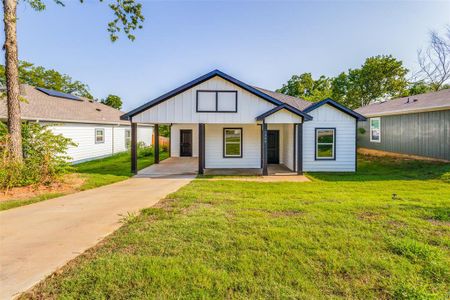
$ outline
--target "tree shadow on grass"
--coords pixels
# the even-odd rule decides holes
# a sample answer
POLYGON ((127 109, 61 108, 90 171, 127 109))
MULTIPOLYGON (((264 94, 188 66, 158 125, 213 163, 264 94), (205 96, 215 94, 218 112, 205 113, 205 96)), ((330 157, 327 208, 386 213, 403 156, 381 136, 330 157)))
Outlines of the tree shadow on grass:
POLYGON ((375 181, 398 180, 442 180, 450 183, 450 163, 427 161, 422 161, 410 159, 405 159, 385 157, 378 157, 366 155, 358 155, 358 170, 354 173, 316 173, 312 172, 307 174, 312 178, 323 181, 375 181))

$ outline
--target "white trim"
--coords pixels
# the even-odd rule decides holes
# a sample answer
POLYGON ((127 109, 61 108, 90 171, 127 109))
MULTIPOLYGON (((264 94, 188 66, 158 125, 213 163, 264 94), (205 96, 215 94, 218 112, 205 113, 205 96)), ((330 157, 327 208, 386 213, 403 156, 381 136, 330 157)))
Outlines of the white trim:
POLYGON ((105 143, 105 129, 103 128, 97 128, 93 129, 95 130, 95 135, 94 133, 95 140, 95 144, 101 144, 105 143), (99 142, 98 137, 101 137, 101 139, 99 142), (98 134, 98 132, 101 132, 101 134, 98 134))
POLYGON ((379 143, 381 143, 381 119, 380 117, 376 117, 374 118, 370 118, 369 121, 369 132, 370 142, 379 143), (372 128, 372 120, 378 120, 379 128, 377 129, 372 128), (375 140, 371 137, 373 137, 372 133, 374 130, 378 130, 378 140, 375 140))

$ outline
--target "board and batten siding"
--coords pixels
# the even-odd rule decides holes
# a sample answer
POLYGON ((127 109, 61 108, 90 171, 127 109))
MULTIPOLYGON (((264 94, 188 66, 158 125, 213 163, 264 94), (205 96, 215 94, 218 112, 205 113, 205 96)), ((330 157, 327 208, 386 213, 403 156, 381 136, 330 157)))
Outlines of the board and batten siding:
POLYGON ((369 126, 370 117, 367 121, 358 123, 358 127, 366 129, 364 134, 358 133, 358 146, 371 149, 433 158, 450 160, 450 110, 437 111, 385 116, 380 116, 381 122, 381 143, 370 142, 370 130, 369 126))
POLYGON ((205 124, 205 168, 261 168, 261 128, 256 124, 243 124, 239 125, 233 124, 205 124), (223 138, 223 128, 242 128, 242 158, 225 158, 223 150, 224 143, 223 138))
POLYGON ((182 123, 211 123, 228 124, 232 123, 247 124, 256 122, 256 117, 275 107, 275 105, 221 78, 216 76, 163 102, 144 111, 132 117, 132 122, 145 123, 159 123, 163 124, 182 123), (225 113, 215 112, 211 113, 205 112, 196 112, 196 90, 224 90, 237 91, 237 112, 225 113))
POLYGON ((312 172, 316 171, 339 172, 351 172, 355 171, 356 163, 355 159, 356 127, 356 119, 349 115, 327 104, 326 104, 308 113, 314 119, 303 124, 303 170, 312 172), (336 151, 334 160, 315 160, 315 128, 335 128, 336 132, 336 151))
MULTIPOLYGON (((96 159, 112 155, 121 152, 126 151, 125 138, 125 131, 130 130, 130 126, 124 125, 95 124, 77 123, 53 123, 40 122, 44 125, 48 125, 50 130, 56 134, 61 134, 65 137, 71 139, 78 146, 70 146, 67 151, 67 155, 71 157, 70 162, 75 163, 96 159), (104 129, 104 143, 95 143, 95 129, 104 129)), ((143 142, 147 145, 151 145, 152 128, 147 126, 145 127, 138 127, 138 141, 143 142)))
POLYGON ((180 155, 180 130, 192 130, 192 156, 194 157, 198 157, 198 124, 174 124, 171 126, 170 141, 170 147, 171 157, 179 157, 180 155))

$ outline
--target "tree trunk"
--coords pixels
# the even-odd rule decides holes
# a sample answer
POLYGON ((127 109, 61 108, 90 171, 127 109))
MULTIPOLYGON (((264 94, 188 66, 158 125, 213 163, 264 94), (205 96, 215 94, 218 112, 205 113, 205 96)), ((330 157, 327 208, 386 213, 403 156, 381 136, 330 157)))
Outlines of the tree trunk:
POLYGON ((22 144, 21 129, 20 106, 19 98, 20 94, 18 63, 18 51, 17 46, 16 23, 17 20, 16 15, 17 0, 3 0, 4 10, 4 19, 5 41, 4 47, 5 53, 5 62, 7 97, 8 123, 8 129, 10 137, 10 153, 13 160, 20 162, 22 161, 22 144))

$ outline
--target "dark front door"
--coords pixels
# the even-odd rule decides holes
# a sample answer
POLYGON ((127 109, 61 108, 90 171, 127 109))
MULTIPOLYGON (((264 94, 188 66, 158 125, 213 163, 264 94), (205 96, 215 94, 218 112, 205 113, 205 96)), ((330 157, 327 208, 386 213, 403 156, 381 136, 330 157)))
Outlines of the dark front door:
POLYGON ((192 130, 180 130, 180 156, 192 156, 192 130))
POLYGON ((268 130, 267 134, 268 136, 268 145, 267 143, 268 149, 268 163, 271 164, 279 164, 279 131, 277 130, 268 130))

